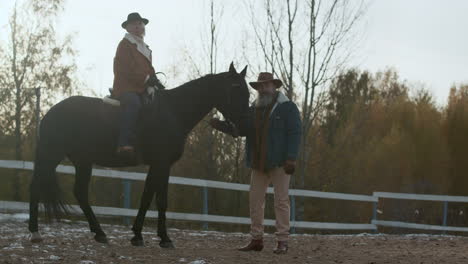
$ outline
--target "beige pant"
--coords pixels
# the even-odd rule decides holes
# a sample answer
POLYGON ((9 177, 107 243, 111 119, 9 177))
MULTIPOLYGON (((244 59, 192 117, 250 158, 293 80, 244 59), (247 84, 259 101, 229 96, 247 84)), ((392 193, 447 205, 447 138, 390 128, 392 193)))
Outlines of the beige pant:
POLYGON ((262 239, 264 231, 263 223, 264 219, 265 195, 269 184, 272 183, 274 188, 274 203, 276 222, 276 236, 278 241, 287 241, 289 236, 290 222, 290 208, 288 191, 289 189, 290 176, 285 173, 283 168, 276 168, 266 173, 254 170, 252 171, 249 196, 251 224, 251 235, 253 239, 262 239))

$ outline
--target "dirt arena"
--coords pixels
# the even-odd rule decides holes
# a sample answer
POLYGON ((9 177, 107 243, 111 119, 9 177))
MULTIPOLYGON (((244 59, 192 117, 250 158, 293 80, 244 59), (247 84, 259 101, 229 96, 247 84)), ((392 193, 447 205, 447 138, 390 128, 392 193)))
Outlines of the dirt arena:
POLYGON ((131 246, 129 241, 132 235, 128 227, 115 225, 102 225, 109 238, 109 245, 100 244, 94 241, 85 222, 72 222, 60 223, 49 226, 41 225, 44 241, 40 244, 31 244, 28 239, 29 236, 25 220, 11 217, 3 217, 0 221, 0 264, 13 263, 79 263, 83 264, 104 263, 185 263, 197 264, 218 263, 468 263, 468 238, 454 236, 410 235, 402 236, 377 234, 345 235, 292 235, 290 243, 290 250, 287 255, 277 256, 271 252, 274 245, 274 236, 267 234, 265 249, 261 252, 243 253, 233 249, 249 240, 248 234, 182 230, 171 229, 170 234, 177 249, 160 249, 154 227, 146 227, 144 234, 146 245, 140 248, 131 246))

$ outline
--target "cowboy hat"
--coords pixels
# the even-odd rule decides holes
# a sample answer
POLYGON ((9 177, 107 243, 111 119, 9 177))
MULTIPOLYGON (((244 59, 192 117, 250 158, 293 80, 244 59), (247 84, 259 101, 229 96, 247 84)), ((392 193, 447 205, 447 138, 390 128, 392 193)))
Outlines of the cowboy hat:
POLYGON ((125 29, 128 23, 135 21, 142 21, 145 25, 148 24, 149 20, 140 16, 140 14, 135 12, 136 13, 131 13, 127 16, 127 20, 122 23, 121 26, 125 29))
POLYGON ((276 88, 280 88, 283 84, 281 80, 277 79, 274 78, 272 73, 266 72, 261 72, 258 77, 258 80, 255 82, 249 82, 249 83, 253 88, 257 90, 258 88, 262 83, 271 82, 275 85, 276 88))

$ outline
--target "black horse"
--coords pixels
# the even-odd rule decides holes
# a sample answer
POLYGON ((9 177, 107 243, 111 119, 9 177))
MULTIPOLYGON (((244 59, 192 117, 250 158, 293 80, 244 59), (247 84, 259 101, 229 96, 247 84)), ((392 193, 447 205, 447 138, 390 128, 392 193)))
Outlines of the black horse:
MULTIPOLYGON (((137 148, 142 158, 142 163, 150 165, 143 192, 140 207, 132 228, 134 235, 130 242, 136 246, 143 246, 142 230, 145 216, 155 194, 158 212, 158 235, 161 239, 160 247, 174 247, 166 231, 166 218, 168 183, 171 166, 182 156, 186 137, 197 123, 214 108, 218 109, 226 119, 232 121, 234 125, 239 124, 248 111, 249 93, 245 78, 247 66, 241 73, 237 73, 232 63, 228 72, 210 75, 194 80, 174 89, 158 92, 154 102, 142 108, 138 122, 138 143, 137 148)), ((88 187, 93 164, 109 167, 133 166, 140 162, 124 160, 116 155, 120 107, 104 104, 100 98, 73 96, 52 107, 42 120, 40 128, 40 138, 36 152, 33 176, 30 188, 30 210, 29 229, 32 234, 31 242, 38 242, 42 240, 38 232, 38 203, 43 202, 47 219, 60 218, 66 211, 60 198, 60 191, 55 174, 56 166, 67 156, 76 168, 74 194, 89 223, 91 232, 95 233, 95 241, 106 243, 107 239, 89 204, 88 197, 88 187)))

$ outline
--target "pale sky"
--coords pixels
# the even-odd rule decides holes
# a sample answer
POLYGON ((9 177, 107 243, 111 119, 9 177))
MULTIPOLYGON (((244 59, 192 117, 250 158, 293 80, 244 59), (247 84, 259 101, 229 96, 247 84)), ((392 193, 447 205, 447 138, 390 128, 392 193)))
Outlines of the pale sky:
MULTIPOLYGON (((391 66, 398 71, 402 79, 415 84, 424 84, 434 95, 438 103, 444 104, 451 86, 455 83, 468 82, 468 35, 465 31, 468 27, 468 0, 375 0, 369 2, 369 8, 360 27, 365 34, 360 47, 348 65, 375 72, 391 66)), ((200 49, 199 44, 209 26, 208 22, 209 8, 207 0, 175 0, 171 1, 135 0, 92 1, 88 0, 68 0, 64 12, 61 16, 58 31, 61 35, 75 33, 75 47, 79 53, 78 62, 79 74, 91 88, 99 94, 105 94, 113 79, 112 67, 116 46, 126 32, 119 26, 130 12, 138 12, 149 20, 146 41, 153 50, 154 65, 157 71, 167 71, 170 67, 179 62, 179 67, 185 67, 179 60, 182 49, 200 49)), ((243 20, 245 6, 238 1, 226 1, 221 2, 225 5, 223 20, 220 30, 220 56, 223 62, 230 61, 236 56, 225 51, 234 50, 233 46, 238 45, 244 29, 249 23, 243 20)), ((6 26, 15 0, 0 0, 0 40, 4 41, 6 37, 6 26)), ((178 84, 189 80, 172 80, 173 76, 169 75, 169 84, 178 84)), ((251 72, 249 78, 255 78, 255 73, 251 72)), ((239 70, 245 65, 238 65, 239 70)), ((220 65, 218 71, 223 71, 220 65)))

